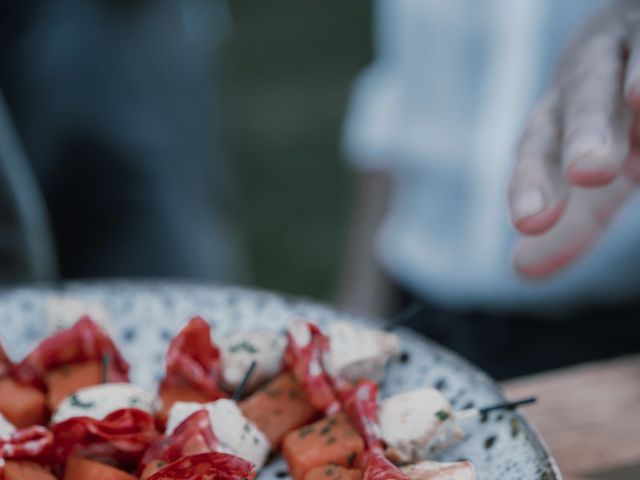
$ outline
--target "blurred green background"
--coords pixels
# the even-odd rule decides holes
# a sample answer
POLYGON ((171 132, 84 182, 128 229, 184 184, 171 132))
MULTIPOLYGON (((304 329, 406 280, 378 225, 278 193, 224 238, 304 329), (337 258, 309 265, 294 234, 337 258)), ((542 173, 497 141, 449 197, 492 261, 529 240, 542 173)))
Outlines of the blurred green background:
POLYGON ((229 78, 232 95, 230 99, 232 153, 239 186, 240 207, 239 214, 248 243, 252 282, 259 287, 297 294, 309 295, 322 300, 333 300, 338 285, 346 237, 349 207, 349 176, 339 150, 342 122, 351 83, 358 73, 371 59, 370 22, 371 6, 369 0, 327 0, 312 2, 285 0, 230 2, 233 21, 229 78))

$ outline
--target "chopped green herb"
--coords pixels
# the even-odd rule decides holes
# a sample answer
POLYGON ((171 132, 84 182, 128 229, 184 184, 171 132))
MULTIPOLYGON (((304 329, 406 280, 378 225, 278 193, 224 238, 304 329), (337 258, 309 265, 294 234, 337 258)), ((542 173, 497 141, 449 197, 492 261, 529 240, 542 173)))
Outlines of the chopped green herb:
POLYGON ((245 423, 243 429, 244 427, 244 431, 247 432, 247 433, 251 431, 250 425, 247 423, 245 423))
POLYGON ((258 352, 258 350, 255 346, 250 343, 246 341, 243 341, 239 343, 231 346, 230 348, 230 352, 232 353, 236 353, 242 351, 244 351, 251 354, 254 354, 258 352))
POLYGON ((444 422, 445 421, 450 417, 450 414, 447 412, 443 410, 440 410, 436 412, 435 415, 438 419, 444 422))
POLYGON ((336 443, 337 439, 334 437, 329 437, 325 442, 326 445, 330 445, 336 443))
POLYGON ((255 445, 258 445, 259 444, 259 440, 257 436, 256 438, 254 435, 253 440, 255 445))
POLYGON ((327 476, 332 476, 335 474, 335 470, 336 466, 335 464, 330 464, 327 468, 325 472, 327 476))
POLYGON ((279 388, 273 388, 269 389, 265 389, 264 392, 267 396, 272 397, 272 398, 280 396, 282 394, 282 390, 279 388))
POLYGON ((312 433, 314 430, 313 426, 309 426, 302 428, 299 433, 299 437, 302 438, 312 433))
POLYGON ((332 424, 327 424, 327 425, 323 427, 320 431, 321 436, 322 435, 325 435, 330 432, 333 426, 332 424))
POLYGON ((300 392, 292 389, 292 390, 289 391, 288 396, 288 397, 293 399, 294 398, 299 398, 300 396, 300 392))
POLYGON ((92 408, 95 404, 95 402, 84 402, 79 399, 76 393, 70 396, 70 402, 71 406, 79 408, 83 408, 85 409, 92 408))
POLYGON ((512 437, 516 437, 519 433, 521 428, 520 429, 520 424, 517 418, 515 417, 514 417, 510 419, 511 433, 512 437))
POLYGON ((352 468, 354 464, 357 456, 356 452, 352 452, 348 455, 347 459, 347 463, 348 467, 352 468))

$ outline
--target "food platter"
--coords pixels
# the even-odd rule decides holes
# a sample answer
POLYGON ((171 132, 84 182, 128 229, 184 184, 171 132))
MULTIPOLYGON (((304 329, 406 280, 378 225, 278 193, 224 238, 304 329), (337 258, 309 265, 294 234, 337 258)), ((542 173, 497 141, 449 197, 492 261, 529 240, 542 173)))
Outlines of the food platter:
MULTIPOLYGON (((323 327, 338 319, 380 327, 379 320, 337 311, 327 306, 305 299, 293 298, 258 290, 183 281, 113 281, 70 282, 54 289, 46 286, 28 286, 0 291, 0 339, 11 358, 21 358, 31 350, 47 332, 46 306, 48 297, 54 292, 103 303, 109 313, 111 334, 131 366, 131 381, 154 390, 164 371, 164 357, 168 344, 187 319, 194 315, 202 315, 211 324, 214 334, 222 336, 238 330, 267 329, 281 331, 291 317, 305 317, 323 327)), ((493 412, 466 425, 466 438, 464 442, 445 451, 437 458, 443 461, 468 460, 473 461, 480 479, 505 479, 544 480, 561 479, 560 474, 543 441, 520 412, 493 412)), ((381 388, 381 397, 425 386, 435 386, 448 398, 454 408, 459 410, 498 403, 504 399, 496 383, 483 373, 458 356, 414 332, 400 328, 396 331, 401 340, 402 354, 390 364, 381 388)), ((287 479, 286 466, 281 459, 276 459, 260 472, 260 480, 287 479)))

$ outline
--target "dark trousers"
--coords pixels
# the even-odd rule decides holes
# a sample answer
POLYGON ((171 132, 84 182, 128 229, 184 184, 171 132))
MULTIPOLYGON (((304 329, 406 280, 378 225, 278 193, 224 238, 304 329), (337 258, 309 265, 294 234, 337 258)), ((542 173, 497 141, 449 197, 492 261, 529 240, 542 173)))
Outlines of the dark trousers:
MULTIPOLYGON (((425 307, 410 319, 406 325, 424 334, 465 357, 495 378, 501 380, 590 361, 640 352, 640 303, 600 306, 578 309, 566 315, 551 319, 523 313, 503 314, 493 314, 486 312, 450 312, 424 301, 425 307)), ((402 292, 402 304, 406 306, 417 300, 412 294, 402 292)))

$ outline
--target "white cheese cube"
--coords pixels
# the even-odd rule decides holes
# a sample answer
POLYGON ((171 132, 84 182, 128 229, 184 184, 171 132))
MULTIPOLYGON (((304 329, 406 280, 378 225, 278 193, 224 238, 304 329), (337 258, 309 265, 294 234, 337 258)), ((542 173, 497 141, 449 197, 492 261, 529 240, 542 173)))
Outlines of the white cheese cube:
POLYGON ((54 413, 52 419, 52 423, 57 423, 73 417, 87 416, 95 419, 101 420, 109 414, 119 409, 134 408, 144 411, 152 415, 158 410, 158 401, 156 395, 145 390, 138 386, 127 383, 107 383, 80 389, 62 401, 54 413))
POLYGON ((369 328, 349 322, 338 321, 331 323, 327 330, 330 343, 330 351, 325 360, 326 367, 332 374, 341 376, 353 382, 366 378, 376 381, 382 380, 388 361, 399 353, 400 346, 397 336, 391 333, 369 328))
POLYGON ((256 367, 245 389, 245 393, 249 393, 278 374, 281 368, 283 354, 286 344, 286 336, 277 333, 271 332, 252 331, 254 332, 236 332, 220 340, 219 345, 221 353, 224 385, 229 390, 234 390, 241 382, 253 361, 257 362, 256 367))
POLYGON ((223 452, 238 456, 254 464, 258 470, 264 465, 271 448, 269 441, 263 433, 250 421, 244 416, 234 401, 225 399, 215 401, 204 404, 193 402, 176 402, 172 407, 169 412, 166 434, 171 434, 184 420, 197 411, 204 409, 208 412, 214 432, 220 443, 223 452))
POLYGON ((451 406, 444 396, 437 390, 432 388, 425 388, 396 395, 383 401, 379 409, 379 421, 383 439, 387 447, 386 454, 393 461, 400 464, 413 463, 428 459, 435 453, 463 439, 464 434, 456 423, 451 406))

